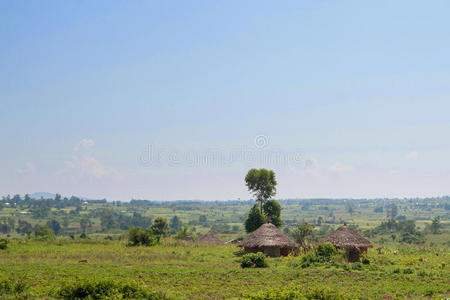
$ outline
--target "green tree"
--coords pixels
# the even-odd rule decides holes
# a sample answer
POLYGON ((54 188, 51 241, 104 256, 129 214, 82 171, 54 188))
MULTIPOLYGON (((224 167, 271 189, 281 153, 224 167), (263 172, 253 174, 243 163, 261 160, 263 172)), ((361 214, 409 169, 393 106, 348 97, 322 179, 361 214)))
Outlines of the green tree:
POLYGON ((257 205, 254 205, 250 210, 248 214, 248 216, 244 223, 245 227, 247 233, 250 233, 254 231, 266 222, 264 215, 261 212, 257 205))
POLYGON ((280 216, 281 212, 281 206, 277 200, 269 200, 264 203, 263 208, 264 213, 267 220, 269 222, 278 227, 281 227, 283 223, 280 216))
POLYGON ((45 240, 54 239, 54 235, 55 237, 53 230, 47 226, 41 225, 37 225, 35 228, 35 236, 38 238, 45 240))
POLYGON ((350 214, 351 218, 354 212, 354 208, 352 204, 350 203, 348 203, 346 207, 347 211, 347 212, 350 214))
POLYGON ((47 218, 51 210, 50 207, 47 206, 45 202, 41 200, 41 201, 38 207, 33 210, 33 217, 37 219, 42 218, 47 218))
POLYGON ((80 227, 83 233, 86 233, 87 228, 92 226, 90 225, 92 225, 90 220, 88 217, 84 217, 80 219, 80 227))
POLYGON ((166 236, 168 232, 169 227, 166 219, 162 217, 157 217, 154 221, 150 228, 151 228, 152 231, 154 235, 161 236, 166 236))
POLYGON ((396 215, 397 217, 398 211, 398 207, 393 203, 388 207, 387 212, 387 217, 390 219, 395 219, 396 215))
POLYGON ((70 221, 68 216, 66 214, 63 219, 63 228, 66 229, 67 229, 67 228, 69 225, 69 221, 70 221))
POLYGON ((296 228, 292 231, 292 235, 296 243, 298 243, 302 249, 303 248, 305 251, 308 247, 307 242, 307 237, 312 235, 314 228, 314 224, 304 223, 302 224, 297 224, 296 228))
POLYGON ((46 225, 53 231, 55 235, 58 235, 60 231, 61 227, 59 222, 57 220, 53 219, 52 219, 48 221, 46 225))
POLYGON ((276 187, 277 183, 274 171, 265 169, 250 169, 245 178, 246 185, 249 191, 253 192, 257 202, 259 203, 259 207, 261 212, 263 211, 263 205, 266 201, 275 196, 276 192, 276 187))
POLYGON ((183 239, 187 237, 187 236, 191 236, 192 234, 192 232, 190 232, 187 225, 183 225, 182 231, 181 229, 175 236, 175 238, 179 239, 183 239))
POLYGON ((182 227, 182 223, 178 216, 177 217, 176 215, 172 217, 170 221, 170 225, 169 225, 171 229, 172 233, 174 233, 174 234, 180 231, 182 227))
POLYGON ((114 213, 115 212, 111 209, 105 209, 107 208, 103 209, 100 218, 101 226, 103 230, 107 230, 117 228, 119 225, 114 213))
POLYGON ((200 215, 199 218, 198 223, 202 225, 206 225, 207 221, 207 217, 204 215, 200 215))
POLYGON ((159 236, 155 236, 150 229, 145 229, 138 226, 136 227, 131 227, 128 229, 128 233, 129 245, 132 246, 151 246, 155 245, 159 243, 159 236))
POLYGON ((437 234, 439 233, 442 226, 440 222, 440 220, 437 216, 436 218, 434 218, 430 226, 430 230, 432 234, 437 234))
POLYGON ((32 225, 28 222, 24 220, 20 220, 20 218, 18 222, 18 226, 16 229, 17 233, 22 234, 27 234, 28 236, 32 233, 33 229, 32 225))

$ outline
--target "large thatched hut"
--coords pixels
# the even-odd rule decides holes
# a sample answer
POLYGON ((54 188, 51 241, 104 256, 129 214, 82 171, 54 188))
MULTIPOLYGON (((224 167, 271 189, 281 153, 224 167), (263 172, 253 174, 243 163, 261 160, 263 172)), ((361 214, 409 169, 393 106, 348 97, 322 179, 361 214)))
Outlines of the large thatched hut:
POLYGON ((281 255, 286 256, 293 252, 296 253, 298 252, 298 246, 289 238, 285 235, 274 225, 270 223, 261 225, 258 229, 253 232, 238 245, 244 248, 245 253, 251 253, 262 252, 269 256, 278 257, 281 255))
POLYGON ((366 239, 361 236, 352 228, 346 225, 343 225, 334 232, 328 236, 322 239, 319 243, 324 243, 328 242, 334 245, 337 249, 341 249, 346 251, 346 259, 350 262, 355 262, 360 260, 361 253, 366 252, 369 247, 373 247, 370 241, 366 239))
POLYGON ((224 244, 224 241, 217 236, 215 231, 214 230, 210 230, 201 238, 199 240, 200 243, 217 244, 224 244))

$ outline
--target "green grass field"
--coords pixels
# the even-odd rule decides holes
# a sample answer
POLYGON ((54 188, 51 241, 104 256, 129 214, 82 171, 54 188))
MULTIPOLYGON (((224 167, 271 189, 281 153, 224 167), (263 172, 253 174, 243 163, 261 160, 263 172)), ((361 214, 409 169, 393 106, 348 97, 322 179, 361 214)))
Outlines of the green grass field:
POLYGON ((124 241, 87 240, 78 241, 62 238, 52 242, 25 240, 11 241, 6 250, 0 251, 0 275, 3 280, 21 285, 20 292, 9 291, 6 287, 2 289, 3 298, 61 298, 60 288, 68 284, 74 284, 88 280, 92 282, 111 280, 120 283, 131 282, 150 292, 162 292, 165 298, 178 299, 196 299, 200 298, 219 299, 253 297, 259 299, 275 299, 287 294, 289 291, 324 290, 339 297, 371 299, 378 298, 419 298, 428 297, 443 299, 450 296, 450 273, 449 269, 450 255, 448 247, 426 248, 417 246, 397 247, 398 255, 393 254, 394 248, 382 248, 382 254, 378 254, 374 247, 368 251, 369 265, 359 264, 360 270, 345 263, 341 266, 321 265, 302 269, 297 264, 302 257, 268 258, 269 267, 261 269, 241 269, 238 258, 232 253, 239 249, 235 246, 210 246, 169 240, 160 245, 152 247, 127 247, 124 241), (87 263, 79 262, 87 259, 87 263))

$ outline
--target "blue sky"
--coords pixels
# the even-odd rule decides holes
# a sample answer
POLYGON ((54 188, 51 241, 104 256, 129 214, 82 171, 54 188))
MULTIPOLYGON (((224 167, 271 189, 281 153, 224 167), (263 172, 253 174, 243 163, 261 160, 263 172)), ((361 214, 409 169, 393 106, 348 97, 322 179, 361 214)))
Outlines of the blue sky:
POLYGON ((450 37, 449 1, 437 1, 192 1, 1 1, 0 6, 0 168, 0 195, 42 191, 126 201, 135 198, 161 200, 186 199, 249 199, 243 180, 250 167, 266 167, 275 170, 279 184, 277 197, 399 197, 449 195, 450 169, 450 37))

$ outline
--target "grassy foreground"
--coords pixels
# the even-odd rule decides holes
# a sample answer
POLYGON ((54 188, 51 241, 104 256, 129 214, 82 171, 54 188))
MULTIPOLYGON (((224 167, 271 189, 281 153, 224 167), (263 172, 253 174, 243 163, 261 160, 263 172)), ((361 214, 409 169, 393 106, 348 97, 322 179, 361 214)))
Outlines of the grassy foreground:
POLYGON ((371 264, 344 264, 340 266, 325 265, 313 266, 303 269, 299 265, 300 257, 268 258, 269 267, 262 269, 241 269, 238 257, 232 255, 237 246, 212 246, 172 241, 153 247, 126 247, 125 242, 97 240, 75 241, 68 239, 61 239, 53 242, 22 240, 11 241, 6 250, 0 251, 0 291, 4 298, 63 298, 61 288, 68 285, 75 285, 81 282, 114 281, 120 284, 131 283, 151 293, 148 297, 182 299, 208 298, 215 299, 249 297, 260 299, 279 298, 284 295, 287 299, 290 291, 323 290, 330 295, 352 298, 416 298, 429 297, 440 299, 450 297, 450 274, 449 269, 450 255, 448 248, 434 249, 426 249, 408 246, 396 248, 398 255, 393 255, 394 249, 383 248, 381 255, 374 249, 370 249, 368 255, 371 264))

